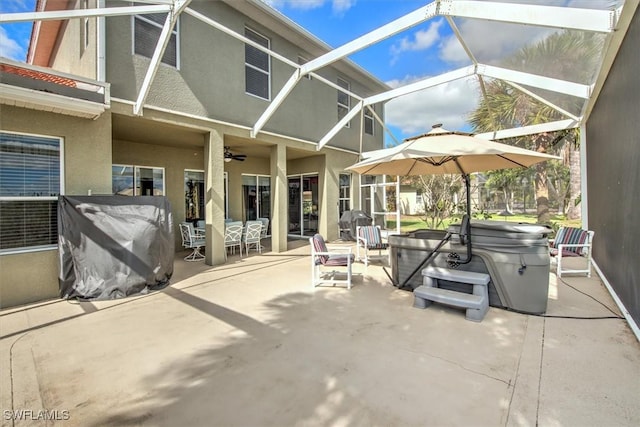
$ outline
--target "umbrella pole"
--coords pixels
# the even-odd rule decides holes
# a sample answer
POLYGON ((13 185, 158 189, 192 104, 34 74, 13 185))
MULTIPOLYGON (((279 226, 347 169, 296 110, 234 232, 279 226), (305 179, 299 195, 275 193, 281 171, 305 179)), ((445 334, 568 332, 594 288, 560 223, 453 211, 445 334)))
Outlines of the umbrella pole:
POLYGON ((465 264, 470 262, 472 257, 471 236, 471 196, 470 191, 471 187, 470 182, 470 178, 468 174, 463 174, 465 182, 466 192, 466 211, 467 209, 466 217, 467 215, 466 221, 463 219, 460 232, 465 234, 465 237, 467 249, 467 255, 465 260, 457 261, 461 264, 465 264), (466 230, 462 231, 463 226, 466 230))

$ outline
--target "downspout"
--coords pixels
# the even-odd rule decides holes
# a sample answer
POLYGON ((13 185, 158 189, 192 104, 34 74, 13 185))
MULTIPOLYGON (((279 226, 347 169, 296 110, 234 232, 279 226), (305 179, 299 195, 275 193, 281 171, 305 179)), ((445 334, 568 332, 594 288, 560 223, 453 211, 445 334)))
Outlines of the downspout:
MULTIPOLYGON (((97 17, 97 42, 96 40, 97 48, 96 80, 102 82, 106 82, 106 17, 102 16, 97 17)), ((105 8, 105 0, 97 0, 97 9, 105 8)))

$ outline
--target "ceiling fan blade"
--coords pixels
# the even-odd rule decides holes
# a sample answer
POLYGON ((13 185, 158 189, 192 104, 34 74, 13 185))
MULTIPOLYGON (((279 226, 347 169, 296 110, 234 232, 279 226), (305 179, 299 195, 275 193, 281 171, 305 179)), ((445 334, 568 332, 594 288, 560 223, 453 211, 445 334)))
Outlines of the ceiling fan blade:
POLYGON ((232 157, 234 160, 243 161, 245 160, 246 156, 247 155, 233 155, 232 157))

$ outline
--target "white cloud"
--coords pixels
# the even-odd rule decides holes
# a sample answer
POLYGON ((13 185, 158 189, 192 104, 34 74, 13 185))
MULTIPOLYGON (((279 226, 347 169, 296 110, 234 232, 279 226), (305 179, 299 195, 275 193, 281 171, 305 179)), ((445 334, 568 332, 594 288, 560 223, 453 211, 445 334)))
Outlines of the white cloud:
POLYGON ((23 47, 15 40, 11 38, 4 27, 0 27, 0 56, 6 57, 10 59, 21 61, 25 60, 26 53, 23 47))
POLYGON ((343 14, 354 6, 357 0, 262 0, 266 3, 277 9, 283 9, 284 7, 288 7, 292 9, 305 10, 311 10, 319 8, 328 3, 332 3, 332 11, 336 14, 340 15, 343 14))
POLYGON ((332 9, 334 13, 335 14, 339 14, 339 15, 343 14, 353 7, 356 3, 356 0, 333 0, 332 3, 332 9))
MULTIPOLYGON (((545 28, 479 20, 460 20, 457 25, 465 42, 477 60, 482 63, 493 64, 525 46, 537 42, 558 29, 545 28)), ((446 62, 458 64, 469 60, 461 45, 454 34, 444 39, 440 47, 440 58, 446 62)))
MULTIPOLYGON (((448 130, 462 130, 466 123, 468 114, 475 109, 478 103, 479 91, 476 78, 467 78, 441 85, 391 100, 385 105, 385 119, 387 124, 401 129, 404 135, 412 136, 424 133, 430 129, 433 124, 440 123, 448 130)), ((427 78, 423 76, 419 78, 408 77, 402 81, 396 80, 387 83, 392 87, 403 86, 417 80, 427 78)))
POLYGON ((440 38, 439 30, 444 21, 442 20, 438 20, 431 23, 427 29, 415 31, 411 37, 404 37, 394 44, 391 48, 391 53, 393 57, 393 61, 394 63, 403 52, 427 50, 432 47, 440 38))

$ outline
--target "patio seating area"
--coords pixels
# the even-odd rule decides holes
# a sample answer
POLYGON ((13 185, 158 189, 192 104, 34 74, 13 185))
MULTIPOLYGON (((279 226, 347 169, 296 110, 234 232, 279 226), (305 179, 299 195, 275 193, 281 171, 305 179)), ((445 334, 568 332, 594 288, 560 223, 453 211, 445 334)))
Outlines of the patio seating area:
MULTIPOLYGON (((464 310, 436 304, 425 310, 413 308, 413 294, 393 287, 379 264, 353 263, 353 286, 312 287, 309 266, 309 241, 290 241, 287 253, 262 252, 248 257, 229 255, 227 264, 215 267, 184 261, 185 252, 177 253, 171 286, 144 296, 101 302, 52 301, 0 311, 1 405, 4 410, 67 411, 69 420, 55 422, 65 426, 180 425, 270 426, 319 425, 634 426, 640 424, 640 344, 624 320, 613 318, 620 314, 598 276, 551 276, 547 317, 528 316, 490 307, 481 323, 465 321, 464 310), (580 317, 608 317, 589 321, 580 317)), ((14 425, 3 416, 2 425, 14 425)))

